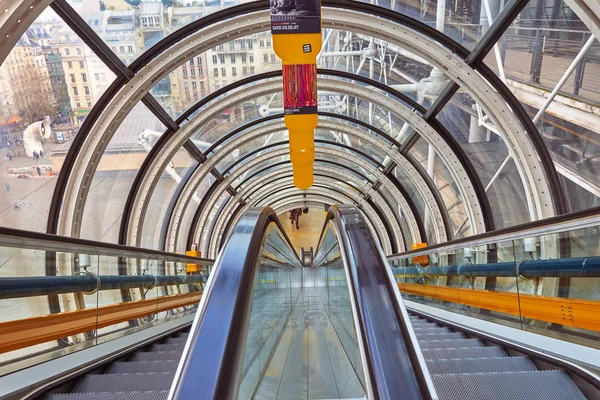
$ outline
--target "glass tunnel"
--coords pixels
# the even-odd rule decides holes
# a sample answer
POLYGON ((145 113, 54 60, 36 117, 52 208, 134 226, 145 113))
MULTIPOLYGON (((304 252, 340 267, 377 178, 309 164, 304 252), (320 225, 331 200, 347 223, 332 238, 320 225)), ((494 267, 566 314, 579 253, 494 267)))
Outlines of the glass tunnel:
POLYGON ((600 46, 600 10, 592 0, 319 0, 198 1, 184 0, 0 0, 0 398, 83 399, 173 399, 178 398, 339 399, 580 399, 600 397, 600 46), (289 96, 302 92, 299 76, 286 73, 291 63, 280 56, 291 49, 280 45, 283 36, 302 47, 317 71, 305 83, 314 89, 311 109, 316 126, 290 125, 289 96), (315 131, 311 186, 298 189, 294 129, 315 131), (321 23, 308 44, 299 33, 276 34, 276 21, 287 27, 318 15, 321 23))

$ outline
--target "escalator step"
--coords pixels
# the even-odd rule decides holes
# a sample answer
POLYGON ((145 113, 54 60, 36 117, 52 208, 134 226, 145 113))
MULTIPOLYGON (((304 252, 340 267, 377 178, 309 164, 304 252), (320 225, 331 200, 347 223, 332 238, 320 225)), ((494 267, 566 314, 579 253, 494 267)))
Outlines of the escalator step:
POLYGON ((484 347, 483 343, 478 339, 448 339, 446 340, 419 340, 419 344, 421 348, 425 349, 436 348, 444 348, 467 347, 484 347))
POLYGON ((477 400, 481 399, 500 400, 519 400, 523 399, 532 400, 582 400, 586 398, 566 372, 553 370, 554 371, 540 371, 460 374, 431 375, 433 382, 440 400, 477 400))
POLYGON ((451 359, 426 359, 430 374, 450 374, 467 373, 490 372, 506 372, 529 371, 536 371, 537 369, 532 360, 527 357, 496 357, 492 358, 473 358, 451 359))
POLYGON ((182 352, 184 348, 185 344, 185 342, 181 343, 173 344, 154 344, 150 347, 149 351, 153 352, 178 351, 182 352))
POLYGON ((129 361, 156 361, 179 360, 182 355, 182 351, 164 351, 162 352, 157 351, 153 352, 138 352, 134 353, 129 361))
POLYGON ((436 348, 422 349, 423 354, 425 359, 437 359, 435 358, 444 359, 467 358, 482 358, 503 357, 507 357, 506 353, 500 346, 490 346, 486 347, 472 347, 462 348, 458 347, 450 348, 436 348))
POLYGON ((161 360, 159 361, 141 361, 119 362, 112 363, 105 372, 106 374, 125 373, 140 373, 163 372, 172 372, 176 371, 179 361, 180 360, 161 360))
POLYGON ((58 394, 50 394, 44 399, 51 400, 166 400, 168 397, 169 390, 163 391, 148 391, 126 392, 120 392, 80 393, 58 394))
POLYGON ((176 372, 169 372, 167 373, 138 373, 116 374, 88 374, 78 381, 71 393, 102 392, 115 392, 138 391, 169 390, 176 372))
POLYGON ((417 333, 417 338, 420 342, 424 341, 439 340, 448 340, 465 339, 465 335, 460 332, 445 332, 437 332, 417 333))
POLYGON ((185 344, 187 340, 187 335, 186 337, 176 338, 171 337, 166 339, 164 343, 165 344, 185 344))
POLYGON ((449 328, 445 327, 441 327, 437 326, 433 327, 417 327, 413 326, 413 329, 417 335, 423 334, 434 333, 432 332, 441 333, 448 332, 448 333, 452 332, 449 328))

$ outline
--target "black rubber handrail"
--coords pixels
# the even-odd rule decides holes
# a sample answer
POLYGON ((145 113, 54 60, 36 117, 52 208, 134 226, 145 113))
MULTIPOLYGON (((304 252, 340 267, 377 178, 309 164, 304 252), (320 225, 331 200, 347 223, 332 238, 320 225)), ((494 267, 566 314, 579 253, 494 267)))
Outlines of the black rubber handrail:
MULTIPOLYGON (((331 222, 336 233, 346 273, 358 334, 359 345, 364 362, 367 396, 371 399, 432 399, 437 398, 426 367, 415 339, 406 311, 402 309, 398 293, 392 281, 386 259, 378 245, 373 239, 360 211, 352 205, 330 206, 319 242, 319 250, 331 222)), ((321 264, 322 257, 316 266, 321 264)))
POLYGON ((216 262, 211 280, 204 294, 190 334, 191 340, 185 350, 171 390, 172 398, 189 399, 235 399, 240 385, 241 373, 244 356, 244 350, 252 306, 254 286, 259 259, 267 231, 271 224, 275 223, 280 233, 295 256, 299 268, 301 263, 275 212, 269 207, 263 208, 251 208, 241 216, 216 262))

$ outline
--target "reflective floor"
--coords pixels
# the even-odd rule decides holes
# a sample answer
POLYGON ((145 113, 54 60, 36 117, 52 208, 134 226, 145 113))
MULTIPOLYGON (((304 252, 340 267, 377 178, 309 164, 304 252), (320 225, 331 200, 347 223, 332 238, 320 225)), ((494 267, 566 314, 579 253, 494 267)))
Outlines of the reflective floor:
POLYGON ((364 398, 364 390, 329 320, 317 288, 304 288, 293 311, 254 398, 262 400, 269 399, 341 399, 364 398))

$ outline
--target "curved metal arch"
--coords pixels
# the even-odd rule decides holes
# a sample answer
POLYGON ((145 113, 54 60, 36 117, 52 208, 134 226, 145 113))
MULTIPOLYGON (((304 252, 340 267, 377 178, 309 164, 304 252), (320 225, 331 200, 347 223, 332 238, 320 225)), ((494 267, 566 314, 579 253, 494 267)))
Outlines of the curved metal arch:
MULTIPOLYGON (((394 161, 415 186, 433 217, 433 227, 437 242, 442 242, 451 237, 449 220, 441 198, 429 176, 416 166, 416 162, 391 148, 380 136, 400 148, 401 144, 384 132, 360 120, 343 115, 330 113, 319 113, 319 115, 354 123, 374 132, 376 136, 355 127, 335 121, 325 120, 320 120, 317 128, 334 130, 367 142, 394 161)), ((225 143, 246 129, 275 119, 274 116, 268 116, 244 125, 223 136, 208 149, 205 154, 214 153, 225 143)), ((407 200, 411 199, 403 190, 402 185, 395 184, 407 200)), ((247 154, 242 158, 246 158, 267 147, 263 147, 247 154)), ((234 163, 221 173, 225 174, 236 164, 234 163)), ((412 207, 413 202, 409 201, 414 215, 416 207, 412 207)), ((422 236, 426 236, 424 227, 420 231, 422 236)), ((282 118, 284 114, 277 115, 282 118)), ((270 143, 269 147, 274 146, 270 143)))
MULTIPOLYGON (((285 124, 281 121, 261 125, 252 130, 245 131, 234 139, 224 144, 221 148, 205 161, 202 165, 198 165, 191 177, 182 193, 181 200, 175 207, 173 213, 170 217, 171 221, 170 224, 178 225, 187 208, 192 197, 198 186, 205 178, 211 169, 232 151, 251 140, 257 137, 266 135, 286 129, 285 124)), ((402 191, 401 187, 391 184, 386 186, 391 193, 400 194, 396 197, 400 202, 400 208, 407 218, 410 226, 420 234, 412 236, 420 239, 420 235, 424 233, 425 229, 418 221, 418 219, 413 212, 416 208, 406 193, 402 191)), ((323 121, 318 124, 325 129, 332 128, 336 128, 350 134, 355 134, 360 137, 364 135, 357 129, 353 129, 347 125, 339 124, 323 121)), ((257 149, 252 153, 264 150, 265 146, 257 149)), ((273 145, 283 144, 278 142, 273 145)), ((271 148, 273 144, 266 147, 271 148)), ((169 236, 173 239, 173 234, 169 236)), ((356 164, 360 166, 361 162, 356 164)))
MULTIPOLYGON (((452 148, 446 145, 446 141, 420 117, 401 103, 369 88, 363 87, 358 88, 339 80, 321 79, 319 85, 321 89, 338 92, 340 88, 344 88, 344 92, 360 98, 365 98, 369 101, 395 113, 402 112, 400 116, 404 119, 426 138, 434 138, 433 144, 446 162, 448 169, 452 174, 469 211, 470 222, 474 233, 479 229, 484 229, 485 222, 484 214, 480 206, 478 192, 475 188, 481 186, 481 182, 475 177, 475 173, 470 168, 463 168, 463 164, 473 165, 465 158, 461 159, 453 153, 461 148, 452 148)), ((210 105, 194 116, 186 126, 190 128, 190 132, 195 130, 205 118, 202 114, 214 115, 216 106, 210 105)), ((273 87, 276 79, 268 82, 248 88, 241 89, 229 95, 228 99, 235 95, 234 102, 239 102, 238 95, 243 97, 253 97, 245 92, 243 96, 239 93, 261 89, 260 94, 268 91, 264 86, 273 87)), ((151 169, 151 176, 159 176, 158 168, 164 168, 155 164, 151 169)), ((142 221, 138 215, 134 215, 132 227, 142 221)), ((169 144, 171 150, 162 152, 163 156, 168 163, 166 156, 174 148, 169 144)), ((137 205, 133 210, 142 210, 143 206, 137 205)), ((221 103, 221 109, 230 105, 221 103)), ((149 188, 143 191, 145 196, 149 188)), ((146 201, 140 198, 140 202, 146 201)), ((488 199, 484 196, 486 203, 488 199)))
MULTIPOLYGON (((310 201, 312 196, 317 196, 333 200, 334 203, 341 204, 347 203, 338 193, 334 192, 329 188, 321 189, 323 188, 313 189, 311 188, 302 193, 294 193, 290 194, 286 193, 279 193, 280 198, 273 199, 273 205, 281 201, 288 201, 297 197, 310 201)), ((389 251, 390 245, 389 239, 385 233, 386 231, 380 218, 368 205, 363 204, 362 207, 359 203, 358 206, 362 208, 363 213, 368 216, 372 231, 375 233, 386 252, 389 251)), ((215 241, 227 233, 223 229, 220 233, 218 230, 216 235, 212 235, 215 241)), ((246 205, 237 213, 237 218, 250 206, 246 205)), ((210 251, 214 252, 218 251, 216 244, 210 246, 210 251)), ((235 223, 234 219, 231 220, 235 223)))
MULTIPOLYGON (((237 200, 243 199, 246 204, 253 203, 249 195, 260 196, 264 195, 265 190, 276 190, 272 185, 280 183, 282 179, 289 179, 293 178, 291 165, 284 165, 276 169, 251 181, 253 185, 244 185, 244 189, 230 199, 229 203, 223 210, 222 214, 217 216, 218 220, 216 224, 217 232, 220 232, 220 227, 230 224, 222 221, 237 218, 237 214, 242 207, 236 207, 237 200), (255 187, 263 188, 254 192, 255 187)), ((340 182, 344 188, 346 186, 351 190, 366 194, 372 195, 374 200, 372 207, 380 217, 384 214, 377 209, 383 205, 390 207, 390 204, 386 201, 368 185, 358 181, 351 181, 352 177, 348 174, 326 166, 314 165, 315 176, 315 181, 321 184, 326 183, 324 180, 334 179, 340 182)), ((391 221, 384 221, 385 227, 389 237, 400 236, 400 240, 395 241, 402 244, 405 249, 407 244, 400 224, 396 221, 396 228, 390 225, 391 221), (391 229, 394 235, 390 234, 391 229)))
MULTIPOLYGON (((327 186, 327 182, 319 179, 315 179, 315 184, 309 189, 300 193, 303 195, 311 193, 336 193, 348 199, 344 204, 357 204, 359 207, 364 208, 366 213, 371 214, 374 218, 375 214, 381 222, 377 225, 379 229, 383 228, 382 234, 385 233, 384 237, 386 237, 387 249, 394 248, 394 242, 403 243, 403 238, 392 240, 394 234, 386 223, 381 219, 382 217, 377 208, 364 199, 357 193, 350 191, 343 191, 336 188, 327 186)), ((283 197, 288 197, 292 194, 298 194, 297 189, 293 185, 292 178, 288 176, 287 181, 280 182, 274 189, 278 192, 271 192, 259 199, 255 199, 249 202, 241 209, 246 209, 252 205, 268 205, 272 203, 267 200, 270 196, 283 197)), ((217 223, 214 230, 210 233, 210 245, 209 249, 213 251, 218 251, 217 244, 223 236, 224 232, 223 225, 217 223)), ((399 247, 404 249, 404 246, 399 247)))
MULTIPOLYGON (((411 233, 413 240, 420 241, 420 233, 416 224, 416 217, 410 213, 410 208, 398 190, 393 186, 389 180, 382 172, 363 163, 362 166, 360 159, 353 155, 333 148, 324 148, 318 147, 314 149, 316 155, 329 155, 352 163, 363 169, 372 175, 384 185, 396 198, 400 203, 404 202, 403 206, 409 213, 404 216, 410 221, 411 233)), ((270 151, 244 164, 227 176, 222 184, 220 189, 216 191, 207 205, 200 215, 199 220, 202 228, 196 231, 204 232, 204 224, 207 219, 207 213, 224 191, 227 185, 231 185, 242 174, 248 170, 265 162, 269 162, 272 158, 289 155, 289 150, 286 148, 280 150, 270 151)), ((202 249, 205 250, 208 243, 202 238, 202 249)), ((397 217, 394 215, 387 215, 388 220, 397 217)))
MULTIPOLYGON (((372 36, 379 37, 381 36, 379 35, 382 31, 381 27, 380 25, 378 31, 372 36)), ((353 30, 357 26, 354 24, 350 24, 353 25, 349 28, 353 30)), ((375 10, 369 10, 374 12, 374 14, 376 14, 381 11, 375 10)), ((352 6, 345 3, 344 2, 345 6, 346 6, 350 8, 352 6)), ((416 26, 419 24, 413 21, 412 24, 416 26)), ((348 16, 346 11, 345 13, 343 13, 345 18, 348 16)), ((412 34, 410 38, 414 40, 414 34, 412 34)), ((392 15, 393 18, 397 19, 399 17, 392 15)), ((341 24, 338 24, 334 22, 334 24, 337 24, 336 27, 341 24)), ((75 209, 71 207, 71 211, 73 211, 75 209)), ((365 33, 369 34, 368 29, 365 33)), ((540 193, 545 193, 547 192, 540 191, 540 193)), ((66 196, 67 198, 71 198, 71 196, 66 196)), ((340 26, 344 26, 343 22, 340 26)), ((79 187, 82 185, 74 185, 79 187)), ((530 187, 530 185, 526 185, 526 187, 530 187)), ((183 46, 179 49, 183 49, 184 48, 183 46)), ((414 26, 412 26, 410 27, 414 29, 414 26)), ((327 23, 331 23, 330 20, 329 22, 325 22, 327 23)), ((449 57, 449 59, 452 59, 452 57, 449 57)), ((392 29, 391 31, 395 30, 396 29, 392 29)), ((247 32, 243 34, 248 34, 247 32)), ((459 63, 459 67, 461 66, 459 63)), ((384 30, 383 30, 384 32, 386 31, 384 30)), ((240 36, 242 36, 241 33, 240 36)), ((347 23, 347 18, 346 21, 347 23)), ((361 29, 363 28, 362 26, 361 29)), ((488 85, 483 85, 486 86, 488 85)), ((326 17, 325 19, 327 19, 326 17)), ((376 23, 375 25, 377 25, 376 23)), ((408 33, 407 31, 406 33, 408 33)), ((170 54, 169 56, 171 56, 170 54)), ((454 70, 453 72, 455 72, 454 70)), ((69 208, 68 206, 67 208, 69 208)), ((193 40, 192 41, 193 43, 193 40)))

